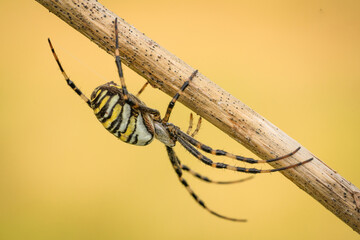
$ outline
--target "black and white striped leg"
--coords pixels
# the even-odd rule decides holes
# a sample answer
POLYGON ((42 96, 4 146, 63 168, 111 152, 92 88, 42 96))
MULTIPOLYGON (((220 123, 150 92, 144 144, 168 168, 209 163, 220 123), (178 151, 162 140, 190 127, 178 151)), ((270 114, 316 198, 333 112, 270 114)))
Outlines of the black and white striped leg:
MULTIPOLYGON (((160 120, 160 114, 158 110, 152 109, 145 106, 140 105, 135 101, 132 100, 129 96, 129 94, 127 90, 124 78, 123 73, 120 56, 119 53, 119 45, 118 34, 117 17, 115 20, 115 40, 116 44, 115 55, 115 62, 117 67, 122 89, 123 97, 126 102, 130 104, 130 106, 134 109, 138 109, 141 111, 145 111, 154 115, 154 119, 159 120, 160 120)), ((145 88, 147 84, 145 84, 138 94, 139 95, 145 88)))
POLYGON ((184 83, 180 89, 174 96, 172 100, 170 102, 166 111, 166 113, 163 119, 162 120, 163 123, 167 123, 169 119, 173 108, 175 104, 175 103, 179 97, 182 92, 188 87, 189 83, 195 76, 198 72, 198 70, 195 70, 191 75, 188 80, 184 82, 184 83))
POLYGON ((210 147, 198 141, 191 136, 188 135, 184 133, 180 130, 178 130, 178 134, 184 139, 191 144, 197 148, 202 150, 213 155, 222 156, 228 157, 233 159, 245 162, 252 164, 257 163, 267 163, 276 161, 289 157, 293 155, 298 151, 300 150, 300 147, 299 147, 293 151, 285 155, 275 158, 267 160, 256 160, 252 158, 248 158, 230 153, 227 152, 223 150, 213 149, 210 147))
POLYGON ((89 108, 90 106, 90 101, 82 92, 75 84, 75 83, 71 81, 69 77, 67 75, 63 68, 57 55, 51 42, 50 38, 48 38, 48 42, 54 57, 60 69, 60 70, 64 77, 68 85, 88 104, 89 108))
POLYGON ((229 181, 216 181, 212 180, 207 177, 200 174, 192 170, 188 167, 188 166, 181 164, 179 165, 181 169, 188 172, 195 177, 209 183, 220 184, 228 184, 239 183, 247 181, 253 178, 255 176, 251 176, 241 179, 229 181))
POLYGON ((116 38, 115 44, 116 42, 115 51, 115 62, 117 67, 120 80, 123 94, 124 100, 128 100, 129 99, 129 95, 127 90, 124 78, 123 73, 120 56, 119 49, 118 30, 117 22, 117 18, 115 18, 115 40, 116 38))
POLYGON ((209 183, 222 184, 228 184, 244 182, 253 178, 255 176, 250 176, 246 178, 236 180, 228 181, 216 181, 212 180, 207 177, 200 174, 194 171, 187 166, 182 164, 178 157, 175 154, 176 162, 177 160, 177 165, 183 170, 189 173, 195 177, 199 179, 209 183))
POLYGON ((262 170, 254 168, 249 168, 239 167, 223 163, 217 162, 213 162, 213 161, 202 154, 197 150, 188 142, 184 139, 182 137, 178 136, 178 142, 189 152, 194 156, 207 165, 208 165, 215 168, 219 168, 226 169, 239 172, 243 172, 255 174, 260 173, 267 173, 280 171, 296 167, 304 164, 314 159, 312 158, 308 159, 308 160, 284 167, 272 169, 268 169, 262 170))
POLYGON ((174 169, 177 175, 179 180, 194 199, 197 203, 212 214, 218 217, 228 220, 242 222, 246 222, 246 219, 242 219, 230 218, 219 214, 209 209, 205 204, 194 192, 186 181, 182 176, 182 172, 181 168, 178 163, 178 159, 174 151, 171 147, 166 146, 169 158, 174 169))

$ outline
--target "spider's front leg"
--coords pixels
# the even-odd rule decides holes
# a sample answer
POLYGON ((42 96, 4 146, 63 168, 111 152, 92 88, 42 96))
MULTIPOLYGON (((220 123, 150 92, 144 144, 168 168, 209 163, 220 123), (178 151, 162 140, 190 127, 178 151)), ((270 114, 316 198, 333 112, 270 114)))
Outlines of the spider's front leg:
POLYGON ((195 157, 205 164, 215 168, 219 168, 226 169, 239 172, 252 173, 252 174, 263 173, 268 173, 280 171, 296 167, 307 163, 313 160, 313 158, 308 159, 304 161, 300 162, 287 166, 278 168, 270 169, 263 169, 249 168, 239 167, 232 165, 227 164, 220 162, 215 162, 203 155, 188 142, 187 139, 183 138, 184 134, 178 129, 176 129, 177 139, 178 142, 189 152, 195 157))
POLYGON ((206 210, 212 214, 216 216, 227 220, 241 222, 245 222, 248 220, 244 219, 240 219, 227 217, 216 212, 208 208, 205 204, 199 197, 192 189, 182 175, 182 167, 179 160, 174 151, 173 148, 166 146, 169 158, 174 169, 177 175, 179 180, 189 193, 199 205, 200 205, 206 210))
POLYGON ((57 63, 59 68, 67 83, 71 88, 71 89, 75 91, 77 95, 78 95, 86 102, 89 107, 91 107, 91 103, 89 99, 84 95, 80 89, 76 86, 74 82, 69 79, 71 78, 69 78, 61 64, 59 59, 51 42, 50 38, 48 38, 48 42, 51 49, 53 55, 57 63))

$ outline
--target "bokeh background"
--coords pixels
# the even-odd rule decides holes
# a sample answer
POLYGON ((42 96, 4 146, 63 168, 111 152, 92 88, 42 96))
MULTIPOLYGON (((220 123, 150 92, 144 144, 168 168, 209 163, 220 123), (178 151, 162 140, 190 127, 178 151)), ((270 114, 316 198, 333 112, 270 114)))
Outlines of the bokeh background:
MULTIPOLYGON (((172 169, 163 145, 156 141, 147 147, 137 147, 121 142, 104 130, 83 101, 66 86, 47 45, 47 37, 51 37, 66 71, 88 96, 97 85, 117 78, 114 59, 36 2, 24 1, 1 1, 0 90, 0 142, 0 239, 263 239, 358 239, 358 234, 279 173, 260 176, 246 183, 224 186, 209 185, 187 176, 189 183, 211 208, 228 216, 249 219, 247 224, 228 222, 210 215, 195 203, 178 181, 172 169)), ((103 4, 161 45, 194 67, 276 125, 311 151, 353 184, 360 186, 359 136, 360 129, 360 2, 355 0, 255 1, 160 1, 126 1, 102 0, 103 4)), ((198 138, 213 146, 236 153, 255 157, 250 152, 204 120, 198 138)), ((244 177, 244 175, 213 169, 202 165, 179 147, 175 147, 182 161, 194 169, 212 178, 230 180, 244 177)), ((150 106, 164 112, 170 97, 150 87, 140 97, 150 106)), ((186 129, 190 111, 178 103, 171 121, 186 129)), ((129 91, 136 92, 146 81, 125 67, 125 75, 129 91)))

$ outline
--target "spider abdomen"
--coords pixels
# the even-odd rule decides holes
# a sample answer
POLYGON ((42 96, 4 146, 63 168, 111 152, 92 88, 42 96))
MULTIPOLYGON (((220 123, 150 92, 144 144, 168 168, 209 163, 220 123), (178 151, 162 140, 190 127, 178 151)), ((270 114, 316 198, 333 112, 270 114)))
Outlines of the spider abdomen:
POLYGON ((106 88, 99 87, 93 93, 91 101, 91 105, 97 118, 108 131, 121 140, 127 143, 143 146, 149 144, 152 140, 154 136, 154 129, 153 122, 149 116, 133 109, 129 104, 122 100, 121 93, 115 89, 106 87, 106 88))

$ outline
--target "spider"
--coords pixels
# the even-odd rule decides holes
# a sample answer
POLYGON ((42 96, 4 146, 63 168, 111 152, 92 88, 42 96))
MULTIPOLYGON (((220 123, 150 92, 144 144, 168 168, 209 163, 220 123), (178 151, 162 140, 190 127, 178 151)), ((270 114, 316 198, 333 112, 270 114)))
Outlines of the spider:
POLYGON ((90 99, 84 95, 80 89, 70 79, 65 72, 53 47, 49 38, 48 41, 54 57, 67 83, 87 104, 94 112, 96 116, 103 126, 111 133, 124 142, 136 145, 143 146, 148 145, 155 138, 165 145, 172 166, 176 173, 179 180, 196 202, 209 212, 218 217, 232 221, 245 222, 247 219, 241 219, 224 216, 210 209, 205 204, 191 188, 187 182, 183 177, 183 171, 189 172, 192 175, 206 182, 221 184, 226 184, 246 181, 252 177, 233 181, 214 181, 193 171, 187 166, 182 164, 173 149, 177 141, 190 153, 196 158, 205 164, 215 168, 223 169, 254 174, 275 172, 296 167, 306 163, 312 160, 312 158, 295 164, 280 168, 260 170, 261 169, 239 167, 223 163, 213 161, 201 153, 199 149, 213 155, 224 156, 236 160, 246 162, 251 164, 258 163, 267 163, 280 160, 294 155, 301 147, 283 156, 267 160, 257 160, 232 154, 223 150, 214 149, 198 141, 194 137, 201 127, 201 118, 199 118, 197 126, 194 132, 190 134, 193 123, 193 118, 191 113, 189 127, 186 133, 182 131, 179 127, 169 122, 170 115, 175 104, 181 94, 188 86, 192 80, 198 74, 198 70, 195 70, 174 96, 168 106, 164 117, 162 119, 158 110, 147 107, 138 97, 146 86, 146 83, 136 96, 129 93, 126 87, 119 53, 118 32, 117 19, 115 19, 115 60, 120 80, 120 85, 112 81, 99 86, 92 93, 90 99))

